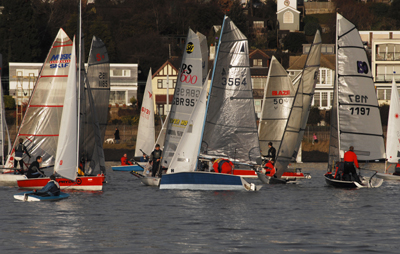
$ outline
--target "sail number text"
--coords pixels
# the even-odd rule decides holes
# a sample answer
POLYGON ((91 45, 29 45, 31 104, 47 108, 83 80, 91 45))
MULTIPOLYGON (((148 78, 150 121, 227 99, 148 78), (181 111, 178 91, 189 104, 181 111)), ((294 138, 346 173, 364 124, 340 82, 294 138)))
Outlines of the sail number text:
MULTIPOLYGON (((351 107, 349 110, 351 111, 351 115, 369 115, 370 111, 370 108, 368 107, 351 107)), ((350 102, 361 103, 367 103, 368 97, 369 96, 363 95, 348 95, 350 102)))
POLYGON ((241 82, 240 78, 229 78, 227 79, 226 77, 222 77, 222 86, 227 86, 225 85, 231 86, 235 85, 236 86, 244 85, 245 86, 247 84, 246 79, 245 77, 241 82))
POLYGON ((187 120, 174 119, 170 119, 169 121, 171 124, 178 125, 186 126, 188 122, 187 120))
POLYGON ((108 87, 108 73, 106 72, 99 72, 99 87, 108 87))
POLYGON ((177 88, 176 91, 175 95, 175 99, 172 103, 176 105, 189 106, 194 107, 195 104, 200 94, 200 90, 196 89, 190 89, 180 88, 182 89, 177 88), (182 98, 185 97, 187 98, 182 98))

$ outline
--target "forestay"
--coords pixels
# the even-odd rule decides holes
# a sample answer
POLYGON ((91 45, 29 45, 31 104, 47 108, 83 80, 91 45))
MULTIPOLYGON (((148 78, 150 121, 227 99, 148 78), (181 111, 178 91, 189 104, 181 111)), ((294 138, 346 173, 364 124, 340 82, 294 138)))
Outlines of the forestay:
POLYGON ((261 151, 263 155, 267 155, 268 149, 269 151, 268 143, 272 142, 274 147, 279 150, 280 145, 290 111, 292 107, 295 90, 291 80, 287 72, 275 57, 272 56, 269 69, 267 83, 264 89, 264 95, 263 99, 261 117, 258 130, 261 151))
POLYGON ((167 173, 175 173, 180 172, 195 171, 197 163, 198 156, 202 130, 204 125, 204 121, 206 108, 207 84, 204 84, 200 95, 197 101, 191 117, 189 118, 188 125, 184 132, 173 157, 169 166, 167 173))
POLYGON ((391 95, 390 106, 389 111, 387 132, 386 151, 386 156, 389 163, 397 163, 400 158, 400 130, 399 132, 400 126, 400 100, 397 85, 394 79, 394 74, 393 76, 392 88, 391 95))
POLYGON ((168 123, 163 153, 162 166, 169 167, 171 160, 180 141, 196 102, 199 98, 202 86, 203 85, 202 80, 203 76, 202 67, 203 60, 199 38, 190 28, 187 36, 186 45, 180 68, 170 113, 170 119, 168 123))
POLYGON ((343 158, 344 153, 350 146, 354 146, 354 151, 357 155, 359 160, 373 160, 385 158, 384 142, 379 109, 372 74, 364 47, 358 31, 353 24, 339 14, 337 14, 337 64, 336 81, 337 89, 335 89, 337 100, 334 101, 338 104, 337 116, 331 116, 337 118, 338 125, 337 134, 330 135, 335 143, 335 136, 339 137, 339 141, 337 147, 338 151, 332 151, 335 144, 330 145, 330 153, 329 165, 332 165, 333 158, 338 155, 343 158))
POLYGON ((7 162, 7 167, 13 167, 14 149, 18 142, 19 138, 23 138, 29 152, 33 158, 41 155, 43 159, 42 166, 54 165, 60 126, 61 117, 63 109, 65 91, 71 59, 72 42, 64 31, 60 29, 47 56, 33 91, 25 114, 14 143, 12 152, 7 162))
POLYGON ((300 146, 304 134, 304 130, 306 126, 317 79, 320 65, 321 47, 321 37, 318 29, 317 30, 307 58, 299 84, 298 84, 292 108, 287 122, 282 140, 281 145, 277 152, 277 157, 275 165, 277 172, 276 174, 279 178, 286 170, 291 160, 297 156, 297 152, 300 146))
POLYGON ((215 157, 222 157, 246 163, 256 164, 256 158, 260 157, 260 150, 257 129, 250 72, 248 45, 247 39, 239 30, 229 18, 225 17, 223 24, 213 72, 207 109, 207 113, 202 143, 202 153, 215 157))
POLYGON ((75 181, 76 176, 78 161, 76 150, 77 149, 78 135, 77 123, 78 119, 77 90, 77 72, 76 65, 75 42, 75 38, 74 40, 72 50, 70 67, 68 77, 67 85, 65 93, 63 113, 61 119, 62 124, 59 131, 60 135, 57 146, 56 160, 54 168, 54 171, 63 177, 75 181))
POLYGON ((135 156, 142 156, 141 150, 148 155, 153 151, 155 140, 155 136, 154 113, 154 98, 152 90, 152 73, 150 68, 144 93, 143 98, 140 117, 139 121, 135 152, 135 156))

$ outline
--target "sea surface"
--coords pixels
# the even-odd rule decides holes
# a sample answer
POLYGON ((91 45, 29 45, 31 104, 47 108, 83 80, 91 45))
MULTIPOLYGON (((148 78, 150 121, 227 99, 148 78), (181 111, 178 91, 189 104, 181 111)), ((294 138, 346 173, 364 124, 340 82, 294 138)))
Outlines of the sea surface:
MULTIPOLYGON (((13 194, 22 191, 15 187, 0 186, 0 253, 200 253, 400 253, 400 182, 384 182, 381 187, 374 189, 345 190, 328 187, 322 177, 326 170, 326 163, 308 163, 293 165, 303 168, 303 172, 310 172, 313 178, 294 185, 264 185, 260 192, 232 191, 186 191, 160 190, 154 187, 143 186, 140 181, 127 172, 113 172, 110 167, 119 163, 107 162, 107 181, 102 192, 69 191, 71 195, 68 199, 55 202, 23 202, 14 200, 13 194)), ((384 163, 365 166, 383 171, 384 163)), ((252 182, 262 184, 257 179, 252 182)))

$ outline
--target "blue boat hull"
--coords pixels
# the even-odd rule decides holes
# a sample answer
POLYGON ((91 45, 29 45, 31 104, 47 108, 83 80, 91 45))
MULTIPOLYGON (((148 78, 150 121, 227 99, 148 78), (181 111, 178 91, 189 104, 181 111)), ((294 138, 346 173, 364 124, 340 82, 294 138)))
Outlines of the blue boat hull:
POLYGON ((143 168, 137 165, 128 165, 126 166, 112 166, 112 170, 115 171, 143 171, 143 168))
POLYGON ((183 172, 167 174, 163 175, 161 179, 160 185, 160 189, 170 189, 193 190, 251 190, 251 185, 244 180, 239 176, 209 172, 202 172, 183 172))
POLYGON ((59 196, 44 196, 46 197, 35 195, 33 191, 28 191, 30 192, 24 192, 16 194, 14 196, 15 199, 23 201, 55 201, 67 198, 71 195, 68 194, 63 192, 61 192, 59 196))

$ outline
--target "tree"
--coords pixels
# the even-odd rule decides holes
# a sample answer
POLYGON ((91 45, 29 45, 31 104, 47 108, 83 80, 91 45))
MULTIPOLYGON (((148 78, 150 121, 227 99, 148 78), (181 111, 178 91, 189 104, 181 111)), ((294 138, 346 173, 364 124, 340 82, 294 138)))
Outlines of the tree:
POLYGON ((244 10, 242 6, 240 1, 236 0, 232 3, 232 4, 231 8, 227 14, 227 15, 234 23, 239 30, 247 37, 248 31, 248 24, 247 17, 244 12, 244 10))
POLYGON ((284 49, 286 49, 293 53, 301 52, 302 50, 302 44, 307 43, 307 41, 305 36, 303 33, 299 33, 293 32, 295 33, 290 33, 283 39, 284 49))
POLYGON ((311 108, 310 111, 307 124, 313 125, 317 125, 323 118, 320 113, 320 109, 319 111, 318 107, 315 106, 311 108))
POLYGON ((307 22, 304 28, 305 34, 305 35, 310 36, 315 34, 317 30, 322 30, 319 24, 319 23, 312 22, 308 22, 308 24, 307 22))

